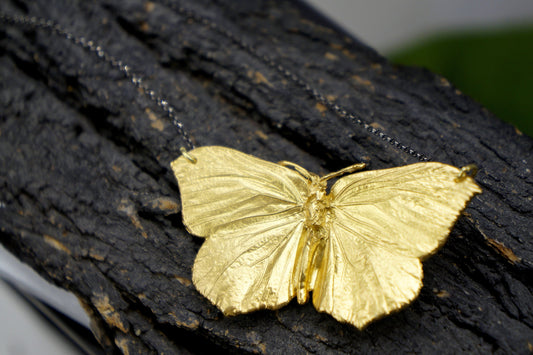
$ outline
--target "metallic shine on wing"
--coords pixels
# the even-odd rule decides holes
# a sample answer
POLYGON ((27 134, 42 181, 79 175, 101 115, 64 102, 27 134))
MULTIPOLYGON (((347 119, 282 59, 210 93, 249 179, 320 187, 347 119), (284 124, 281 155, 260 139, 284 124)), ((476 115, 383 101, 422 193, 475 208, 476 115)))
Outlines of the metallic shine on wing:
POLYGON ((434 253, 445 241, 456 220, 470 199, 481 190, 471 177, 452 166, 440 163, 421 163, 395 168, 354 173, 365 165, 357 164, 321 178, 290 162, 271 163, 229 148, 208 146, 191 150, 171 163, 172 169, 178 180, 182 202, 183 221, 190 233, 206 239, 198 254, 193 267, 193 282, 198 291, 212 302, 226 315, 246 313, 261 309, 279 309, 296 296, 299 303, 306 303, 312 290, 312 302, 318 311, 328 313, 341 322, 347 322, 361 329, 371 322, 403 307, 416 298, 422 285, 423 272, 420 260, 434 253), (327 180, 342 175, 337 181, 327 194, 327 180))

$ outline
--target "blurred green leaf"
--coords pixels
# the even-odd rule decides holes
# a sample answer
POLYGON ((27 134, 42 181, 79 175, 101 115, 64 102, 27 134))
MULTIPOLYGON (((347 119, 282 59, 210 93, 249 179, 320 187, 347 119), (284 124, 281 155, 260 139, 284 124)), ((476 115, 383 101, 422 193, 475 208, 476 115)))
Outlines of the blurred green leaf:
POLYGON ((438 36, 413 46, 397 52, 389 56, 394 63, 408 65, 423 66, 446 77, 459 89, 479 102, 502 119, 513 124, 524 133, 533 136, 533 25, 496 30, 457 33, 438 36))

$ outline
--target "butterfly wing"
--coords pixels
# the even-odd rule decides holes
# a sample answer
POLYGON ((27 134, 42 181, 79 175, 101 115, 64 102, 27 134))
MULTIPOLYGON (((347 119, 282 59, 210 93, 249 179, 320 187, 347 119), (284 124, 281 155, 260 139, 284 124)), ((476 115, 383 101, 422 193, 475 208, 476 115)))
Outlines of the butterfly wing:
POLYGON ((198 161, 194 163, 182 156, 171 164, 178 181, 181 195, 183 220, 190 233, 207 238, 197 256, 193 269, 193 281, 198 291, 208 298, 226 314, 244 313, 263 308, 278 308, 289 302, 295 293, 291 280, 299 242, 303 229, 303 216, 302 207, 304 199, 308 194, 307 182, 300 174, 288 168, 224 147, 209 146, 198 148, 188 153, 198 161))
POLYGON ((356 173, 339 179, 331 189, 331 204, 330 237, 327 244, 323 263, 319 269, 313 293, 313 303, 317 309, 331 314, 338 320, 350 323, 361 328, 371 321, 404 306, 416 297, 422 285, 422 270, 420 259, 432 254, 443 244, 460 213, 472 197, 482 191, 469 176, 458 181, 459 169, 440 163, 420 163, 397 168, 356 173))

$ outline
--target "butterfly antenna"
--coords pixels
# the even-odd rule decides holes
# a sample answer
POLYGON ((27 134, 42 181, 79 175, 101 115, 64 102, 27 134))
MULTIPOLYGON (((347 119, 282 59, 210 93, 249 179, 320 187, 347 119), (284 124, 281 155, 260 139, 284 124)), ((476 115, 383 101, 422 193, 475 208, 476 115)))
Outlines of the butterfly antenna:
POLYGON ((287 161, 281 161, 277 164, 287 167, 291 167, 293 168, 303 176, 308 179, 311 180, 312 180, 313 176, 317 176, 316 175, 309 172, 304 168, 294 163, 287 161))
POLYGON ((339 171, 330 173, 322 177, 321 180, 326 181, 330 179, 335 178, 341 176, 345 174, 349 174, 363 169, 367 166, 366 165, 365 163, 359 163, 347 167, 340 170, 339 171))

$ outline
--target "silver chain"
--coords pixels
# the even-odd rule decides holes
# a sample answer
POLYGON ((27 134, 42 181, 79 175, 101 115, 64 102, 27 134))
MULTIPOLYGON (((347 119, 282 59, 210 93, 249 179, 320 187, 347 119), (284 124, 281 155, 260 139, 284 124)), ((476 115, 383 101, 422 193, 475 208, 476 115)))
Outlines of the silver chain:
POLYGON ((260 60, 265 64, 299 87, 318 102, 326 107, 340 117, 348 120, 362 127, 367 131, 400 150, 416 158, 421 161, 427 161, 430 159, 423 154, 403 144, 396 139, 373 127, 355 114, 348 111, 339 105, 331 101, 325 96, 312 87, 302 79, 287 68, 270 57, 261 53, 254 47, 227 29, 219 26, 214 22, 190 10, 178 5, 170 0, 154 0, 165 6, 170 8, 181 15, 201 24, 222 35, 230 40, 242 49, 260 60))
MULTIPOLYGON (((396 139, 373 127, 361 118, 328 99, 298 76, 269 56, 259 53, 256 48, 246 42, 227 29, 220 27, 214 22, 168 0, 155 0, 181 15, 205 26, 229 39, 239 47, 258 59, 300 88, 318 102, 340 117, 346 119, 363 128, 370 133, 388 143, 395 148, 423 161, 429 160, 425 155, 403 144, 396 139)), ((166 114, 177 128, 179 133, 185 141, 189 149, 193 149, 194 145, 182 122, 177 117, 175 108, 166 100, 157 94, 143 83, 143 78, 137 74, 133 73, 130 66, 106 52, 102 47, 93 41, 81 36, 76 36, 66 30, 60 25, 53 21, 35 17, 15 16, 0 13, 0 21, 9 24, 47 30, 68 40, 95 54, 102 60, 118 70, 136 87, 140 89, 149 99, 157 104, 166 114)))
POLYGON ((150 100, 157 104, 165 113, 176 127, 189 149, 194 149, 194 144, 191 139, 189 133, 185 130, 182 122, 178 119, 175 108, 169 102, 147 86, 140 75, 133 73, 129 65, 111 55, 100 46, 93 41, 89 40, 82 36, 77 36, 67 31, 60 25, 53 21, 35 17, 17 16, 11 16, 0 12, 0 21, 8 24, 33 28, 38 29, 47 30, 70 41, 79 46, 97 55, 102 60, 121 72, 126 79, 137 88, 141 90, 150 100))

